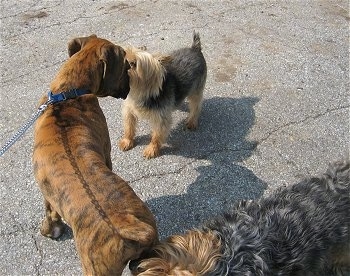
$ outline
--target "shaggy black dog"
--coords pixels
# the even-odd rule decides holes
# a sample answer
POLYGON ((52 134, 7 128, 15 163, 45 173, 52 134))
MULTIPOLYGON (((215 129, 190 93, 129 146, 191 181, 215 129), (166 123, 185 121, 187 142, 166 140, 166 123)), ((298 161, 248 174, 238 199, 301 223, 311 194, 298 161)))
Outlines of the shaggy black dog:
POLYGON ((245 275, 298 275, 302 276, 311 275, 317 276, 342 275, 350 275, 350 254, 349 231, 350 220, 349 177, 349 161, 332 163, 323 176, 310 178, 289 187, 277 190, 272 196, 255 201, 243 201, 237 204, 229 211, 213 219, 205 224, 198 230, 191 230, 183 235, 174 235, 157 245, 140 261, 131 263, 130 267, 133 273, 141 275, 245 275))

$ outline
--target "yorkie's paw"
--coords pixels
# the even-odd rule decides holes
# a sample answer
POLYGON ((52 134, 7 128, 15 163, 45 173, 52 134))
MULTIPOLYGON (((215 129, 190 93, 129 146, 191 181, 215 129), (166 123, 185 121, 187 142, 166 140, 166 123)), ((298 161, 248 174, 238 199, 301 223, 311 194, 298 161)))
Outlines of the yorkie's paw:
POLYGON ((190 130, 196 130, 198 126, 198 122, 194 120, 187 120, 186 123, 186 128, 190 130))
POLYGON ((155 146, 154 144, 149 144, 145 149, 143 153, 143 156, 148 159, 154 158, 160 155, 160 150, 159 146, 155 146))
POLYGON ((120 150, 125 151, 132 149, 134 146, 134 141, 129 139, 124 138, 119 141, 118 145, 120 149, 120 150))

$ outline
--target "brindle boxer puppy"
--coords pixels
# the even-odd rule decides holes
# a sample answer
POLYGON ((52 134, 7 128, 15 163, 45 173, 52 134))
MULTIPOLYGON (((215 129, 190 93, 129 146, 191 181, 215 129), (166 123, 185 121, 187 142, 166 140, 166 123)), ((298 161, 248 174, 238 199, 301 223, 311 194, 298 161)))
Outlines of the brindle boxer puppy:
MULTIPOLYGON (((41 234, 55 239, 63 235, 64 225, 62 218, 71 226, 85 275, 120 275, 128 261, 139 257, 140 253, 152 245, 158 239, 155 219, 151 212, 125 181, 112 172, 112 164, 110 156, 111 146, 106 121, 96 96, 109 96, 125 98, 129 89, 129 81, 127 73, 129 66, 125 59, 125 53, 123 49, 106 40, 91 36, 92 37, 74 39, 69 45, 69 53, 71 57, 63 66, 51 84, 51 90, 53 94, 73 89, 87 89, 88 94, 50 105, 37 121, 35 128, 35 139, 33 159, 35 176, 45 199, 46 214, 41 227, 41 234)), ((48 97, 43 97, 41 103, 46 101, 48 97)))

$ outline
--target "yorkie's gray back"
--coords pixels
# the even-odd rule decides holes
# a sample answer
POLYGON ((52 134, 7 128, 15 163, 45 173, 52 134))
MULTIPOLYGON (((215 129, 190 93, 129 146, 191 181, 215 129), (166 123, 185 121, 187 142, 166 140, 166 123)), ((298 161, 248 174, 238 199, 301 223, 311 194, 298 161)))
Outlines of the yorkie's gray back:
POLYGON ((167 73, 167 77, 175 89, 175 105, 177 105, 185 99, 188 96, 203 92, 206 80, 207 74, 207 68, 206 61, 202 52, 200 37, 198 32, 193 32, 193 42, 191 47, 181 48, 174 51, 170 54, 171 59, 169 63, 164 64, 167 73))

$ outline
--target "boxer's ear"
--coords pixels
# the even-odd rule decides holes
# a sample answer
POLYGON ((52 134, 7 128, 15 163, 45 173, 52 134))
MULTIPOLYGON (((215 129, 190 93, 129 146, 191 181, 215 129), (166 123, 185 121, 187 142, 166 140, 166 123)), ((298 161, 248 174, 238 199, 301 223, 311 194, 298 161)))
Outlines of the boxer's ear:
POLYGON ((106 45, 101 48, 100 57, 99 57, 102 64, 103 71, 102 72, 102 80, 100 89, 102 90, 110 96, 117 98, 121 98, 125 99, 129 91, 129 78, 126 71, 130 68, 129 64, 125 58, 125 52, 123 48, 117 45, 109 44, 111 45, 106 45))
POLYGON ((94 34, 91 35, 87 37, 84 37, 76 38, 72 40, 68 43, 68 51, 69 57, 70 57, 77 52, 81 50, 84 46, 90 39, 96 38, 98 37, 94 34))

